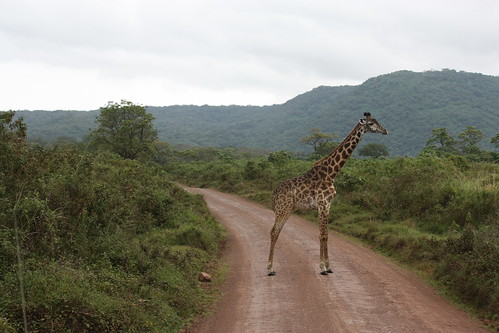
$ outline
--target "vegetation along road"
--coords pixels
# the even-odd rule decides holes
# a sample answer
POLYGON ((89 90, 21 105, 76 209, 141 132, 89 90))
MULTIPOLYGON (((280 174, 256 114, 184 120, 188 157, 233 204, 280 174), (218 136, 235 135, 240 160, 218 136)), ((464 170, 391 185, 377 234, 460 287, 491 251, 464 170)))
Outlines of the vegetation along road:
POLYGON ((318 227, 307 221, 295 216, 291 217, 284 229, 277 244, 274 263, 277 275, 273 277, 267 276, 266 268, 269 245, 269 231, 272 226, 274 216, 273 212, 259 205, 236 196, 209 189, 198 189, 190 188, 191 192, 202 194, 214 216, 227 228, 229 235, 225 254, 230 271, 224 288, 224 297, 216 304, 214 314, 196 326, 186 331, 195 333, 204 332, 482 332, 486 332, 479 323, 451 305, 411 273, 395 265, 385 258, 334 233, 329 234, 331 263, 334 273, 327 276, 320 275, 318 264, 319 244, 318 227))

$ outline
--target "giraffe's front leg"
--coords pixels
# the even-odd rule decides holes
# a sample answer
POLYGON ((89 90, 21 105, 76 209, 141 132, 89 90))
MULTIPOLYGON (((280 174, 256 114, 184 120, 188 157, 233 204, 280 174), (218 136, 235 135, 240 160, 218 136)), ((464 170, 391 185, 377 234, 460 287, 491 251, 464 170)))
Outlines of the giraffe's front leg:
POLYGON ((320 274, 324 275, 328 275, 326 262, 325 255, 324 255, 327 250, 327 235, 323 235, 322 230, 321 229, 320 242, 320 274))
POLYGON ((332 269, 330 267, 328 255, 328 246, 327 241, 328 243, 328 237, 326 232, 326 235, 320 237, 320 248, 321 254, 320 265, 321 273, 322 275, 326 275, 329 273, 333 273, 332 269))
POLYGON ((324 237, 321 237, 321 239, 324 238, 323 254, 324 270, 320 272, 330 273, 333 273, 332 268, 331 270, 329 261, 328 252, 328 232, 327 223, 324 237))
POLYGON ((320 269, 322 275, 326 275, 333 272, 330 267, 328 255, 328 221, 329 205, 325 205, 322 209, 319 209, 320 227, 319 225, 320 231, 320 269))
POLYGON ((332 268, 331 270, 330 265, 328 255, 328 243, 327 245, 328 240, 326 239, 328 238, 326 235, 325 245, 324 254, 324 258, 326 273, 333 273, 332 268))
POLYGON ((324 275, 328 275, 328 273, 333 273, 332 269, 330 267, 328 255, 328 232, 327 223, 323 226, 321 222, 320 231, 320 266, 321 274, 324 275))

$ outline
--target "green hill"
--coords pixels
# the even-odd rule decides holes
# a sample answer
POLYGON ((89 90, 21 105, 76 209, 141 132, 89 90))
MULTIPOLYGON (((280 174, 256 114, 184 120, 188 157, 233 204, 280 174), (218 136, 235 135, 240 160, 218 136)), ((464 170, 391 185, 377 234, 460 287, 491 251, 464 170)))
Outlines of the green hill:
POLYGON ((365 142, 379 141, 387 145, 392 155, 412 155, 418 153, 424 146, 426 141, 430 138, 432 129, 444 127, 453 135, 463 132, 467 126, 474 126, 484 132, 487 144, 493 135, 499 131, 499 77, 488 76, 477 74, 446 70, 418 73, 403 71, 397 72, 369 79, 328 110, 322 113, 318 123, 327 123, 328 119, 336 119, 345 122, 355 114, 370 112, 390 131, 390 135, 382 138, 372 136, 366 137, 365 142))
MULTIPOLYGON (((334 132, 341 137, 345 136, 364 112, 371 112, 391 133, 387 136, 367 136, 362 143, 377 142, 385 144, 392 155, 413 155, 419 153, 431 135, 431 129, 445 127, 454 137, 468 126, 474 126, 485 133, 483 147, 490 149, 489 141, 499 130, 499 77, 451 70, 420 72, 400 71, 372 78, 357 86, 319 87, 298 96, 282 104, 269 106, 183 106, 147 107, 156 118, 155 123, 161 140, 177 145, 225 147, 229 146, 261 148, 276 150, 306 151, 310 148, 299 142, 312 128, 319 128, 324 132, 334 132)), ((87 133, 98 113, 69 111, 37 112, 21 111, 20 115, 24 117, 29 129, 29 137, 52 141, 59 137, 80 138, 87 133)))

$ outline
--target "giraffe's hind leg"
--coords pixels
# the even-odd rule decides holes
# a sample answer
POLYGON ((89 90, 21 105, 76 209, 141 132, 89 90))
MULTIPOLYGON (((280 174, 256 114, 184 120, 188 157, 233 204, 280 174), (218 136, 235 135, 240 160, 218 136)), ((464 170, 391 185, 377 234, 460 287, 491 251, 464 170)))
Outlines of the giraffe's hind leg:
POLYGON ((273 277, 276 273, 273 269, 273 258, 275 246, 280 233, 284 225, 288 219, 292 211, 293 206, 289 204, 284 207, 277 207, 280 209, 275 209, 275 222, 273 227, 270 233, 271 239, 269 256, 267 270, 268 268, 268 275, 273 277))

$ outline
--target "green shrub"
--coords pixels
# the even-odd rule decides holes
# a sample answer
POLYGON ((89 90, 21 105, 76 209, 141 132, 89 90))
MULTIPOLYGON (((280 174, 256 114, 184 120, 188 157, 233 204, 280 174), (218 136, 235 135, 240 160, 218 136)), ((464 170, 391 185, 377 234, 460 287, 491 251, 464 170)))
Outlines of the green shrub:
POLYGON ((135 161, 127 161, 108 153, 93 155, 70 148, 45 150, 16 143, 21 149, 0 149, 0 159, 11 162, 0 173, 0 295, 0 328, 6 330, 22 330, 23 323, 20 291, 16 258, 15 226, 18 226, 20 245, 29 331, 149 331, 176 332, 193 316, 203 309, 203 305, 208 299, 209 290, 202 289, 197 281, 197 274, 213 261, 224 231, 211 216, 201 197, 190 195, 170 182, 170 176, 160 167, 135 161))
POLYGON ((439 264, 437 272, 437 277, 443 281, 450 288, 455 290, 478 309, 485 310, 491 313, 495 313, 499 299, 499 290, 497 284, 497 267, 499 267, 499 225, 496 223, 495 225, 483 226, 478 229, 474 229, 470 226, 466 227, 462 234, 456 238, 449 238, 445 247, 446 255, 444 259, 439 264))

